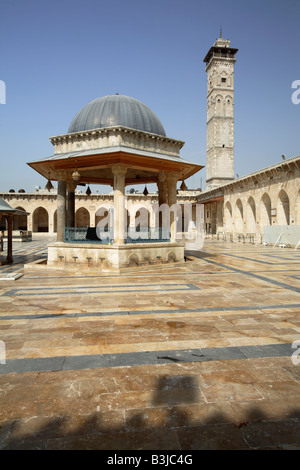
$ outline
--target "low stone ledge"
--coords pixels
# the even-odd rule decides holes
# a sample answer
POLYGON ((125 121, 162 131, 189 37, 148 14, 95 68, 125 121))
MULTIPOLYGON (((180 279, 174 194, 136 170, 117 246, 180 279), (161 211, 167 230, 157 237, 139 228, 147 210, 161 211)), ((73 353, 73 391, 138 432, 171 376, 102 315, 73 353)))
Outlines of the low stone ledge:
POLYGON ((76 244, 57 242, 48 245, 48 257, 47 266, 59 268, 66 267, 80 268, 84 267, 102 270, 111 270, 135 266, 143 266, 157 264, 175 263, 184 261, 184 243, 170 242, 140 243, 116 244, 112 245, 90 244, 76 244))

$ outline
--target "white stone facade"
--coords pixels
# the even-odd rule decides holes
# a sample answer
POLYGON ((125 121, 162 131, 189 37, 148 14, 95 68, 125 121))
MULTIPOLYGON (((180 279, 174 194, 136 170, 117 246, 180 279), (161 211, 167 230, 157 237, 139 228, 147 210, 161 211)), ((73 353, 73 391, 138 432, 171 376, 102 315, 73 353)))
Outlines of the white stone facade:
MULTIPOLYGON (((14 230, 27 230, 36 234, 45 234, 54 235, 57 231, 57 195, 56 190, 49 191, 45 190, 38 190, 33 193, 1 193, 1 197, 14 208, 20 208, 30 214, 27 216, 16 216, 14 219, 14 230)), ((114 198, 113 194, 107 194, 93 193, 89 196, 77 190, 75 197, 75 227, 96 227, 103 214, 114 206, 114 198)), ((155 227, 154 213, 153 207, 158 204, 158 194, 150 193, 146 196, 142 193, 132 194, 128 193, 126 197, 127 223, 129 227, 133 227, 141 209, 146 210, 148 215, 149 227, 155 227)), ((178 204, 195 204, 197 195, 200 191, 178 191, 178 204)))
POLYGON ((197 201, 205 204, 205 229, 207 234, 214 234, 233 241, 239 240, 255 242, 263 242, 264 232, 272 233, 272 227, 286 227, 290 228, 289 232, 295 234, 293 240, 297 240, 298 232, 300 237, 300 156, 295 157, 238 179, 234 179, 234 70, 236 49, 230 48, 230 41, 218 38, 205 57, 207 77, 207 190, 198 196, 197 201))
POLYGON ((216 42, 205 60, 207 63, 206 69, 207 75, 207 160, 206 175, 207 189, 212 189, 221 185, 234 178, 234 78, 235 50, 230 48, 230 41, 220 38, 216 42))
POLYGON ((168 264, 176 262, 184 262, 184 243, 149 243, 113 245, 87 244, 78 244, 74 243, 70 244, 60 243, 48 244, 48 266, 58 268, 69 268, 73 269, 85 267, 104 271, 109 270, 109 271, 138 266, 147 266, 161 264, 168 264))
POLYGON ((233 179, 234 177, 234 74, 235 54, 237 50, 230 48, 230 41, 219 37, 205 57, 207 77, 207 126, 206 181, 207 189, 213 189, 233 179))
POLYGON ((213 190, 204 193, 198 196, 197 201, 205 204, 205 227, 207 233, 226 235, 234 241, 242 237, 255 242, 262 241, 264 227, 273 226, 300 226, 300 155, 241 178, 213 190))
POLYGON ((131 129, 123 126, 95 129, 87 131, 72 133, 50 137, 50 140, 54 147, 54 154, 61 154, 85 150, 107 148, 111 148, 121 146, 141 150, 145 150, 156 153, 161 153, 172 156, 180 156, 180 150, 185 143, 182 141, 138 130, 131 129))

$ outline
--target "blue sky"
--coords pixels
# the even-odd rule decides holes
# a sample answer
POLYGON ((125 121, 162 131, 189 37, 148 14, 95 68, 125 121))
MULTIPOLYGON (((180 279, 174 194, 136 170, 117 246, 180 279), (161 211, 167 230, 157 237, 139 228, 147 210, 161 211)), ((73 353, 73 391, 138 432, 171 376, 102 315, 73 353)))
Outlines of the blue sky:
MULTIPOLYGON (((239 49, 235 70, 235 172, 241 176, 279 162, 283 153, 289 158, 300 154, 299 136, 300 106, 292 103, 292 82, 300 79, 300 0, 215 0, 211 2, 200 0, 51 0, 0 0, 1 29, 0 34, 0 79, 6 83, 6 104, 0 104, 0 192, 23 188, 27 191, 33 191, 36 185, 45 186, 46 180, 28 166, 27 162, 53 155, 53 148, 49 140, 50 136, 66 133, 75 114, 88 102, 98 97, 117 92, 141 100, 155 112, 163 124, 168 136, 186 141, 181 153, 182 158, 206 165, 206 76, 203 58, 218 36, 222 24, 223 37, 231 40, 231 46, 239 49)), ((188 181, 188 188, 205 186, 205 169, 188 181)))

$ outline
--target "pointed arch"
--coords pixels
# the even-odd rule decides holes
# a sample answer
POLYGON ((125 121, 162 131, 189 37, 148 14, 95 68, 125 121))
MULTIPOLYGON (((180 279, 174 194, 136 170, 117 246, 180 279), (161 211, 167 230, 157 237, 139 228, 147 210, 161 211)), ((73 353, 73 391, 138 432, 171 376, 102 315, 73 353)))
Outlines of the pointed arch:
POLYGON ((95 227, 99 229, 101 234, 102 231, 106 233, 110 231, 112 236, 112 233, 114 221, 114 209, 112 204, 107 203, 107 204, 103 203, 100 207, 97 208, 95 215, 95 227))
POLYGON ((279 193, 278 195, 277 202, 277 224, 280 225, 290 225, 290 205, 289 198, 286 192, 282 189, 279 193))
MULTIPOLYGON (((13 219, 13 230, 16 230, 27 231, 27 215, 15 215, 13 219)), ((15 208, 17 209, 26 212, 24 208, 19 206, 15 208)))
POLYGON ((133 204, 127 212, 127 232, 129 237, 137 238, 137 236, 143 238, 148 239, 150 226, 150 211, 146 207, 133 204))
POLYGON ((141 231, 146 230, 150 227, 150 213, 148 209, 144 207, 139 207, 135 212, 135 223, 136 229, 141 231))
POLYGON ((238 198, 236 202, 235 209, 235 232, 238 233, 243 233, 244 231, 244 211, 242 202, 240 198, 238 198))
POLYGON ((217 86, 220 87, 220 86, 225 87, 227 86, 228 74, 225 70, 223 70, 218 74, 217 79, 217 86))
POLYGON ((48 212, 44 207, 38 206, 34 211, 32 215, 32 222, 33 232, 48 232, 49 230, 49 217, 48 212))
POLYGON ((246 229, 247 233, 255 233, 256 231, 256 205, 253 197, 251 195, 248 199, 246 209, 246 229))
POLYGON ((260 224, 261 228, 265 226, 271 225, 271 200, 270 196, 266 193, 264 193, 260 201, 260 224))
POLYGON ((90 215, 88 210, 84 207, 81 207, 77 209, 75 213, 75 227, 86 227, 90 226, 90 215))
POLYGON ((233 103, 233 97, 231 95, 227 95, 224 100, 225 108, 225 116, 229 117, 233 117, 233 108, 234 110, 233 103))
POLYGON ((227 201, 225 205, 224 211, 225 229, 227 232, 231 232, 233 228, 232 211, 232 206, 230 202, 231 201, 227 201))
POLYGON ((221 94, 218 94, 215 98, 215 113, 223 115, 224 98, 223 97, 221 94))

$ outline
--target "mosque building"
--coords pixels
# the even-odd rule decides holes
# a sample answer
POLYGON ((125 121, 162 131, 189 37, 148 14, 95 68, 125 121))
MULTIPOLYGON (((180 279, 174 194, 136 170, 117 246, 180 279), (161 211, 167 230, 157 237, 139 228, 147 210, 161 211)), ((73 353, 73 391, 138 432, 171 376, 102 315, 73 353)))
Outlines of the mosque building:
MULTIPOLYGON (((154 112, 144 104, 134 98, 116 94, 95 99, 82 108, 73 119, 66 134, 50 137, 55 152, 52 156, 28 164, 48 181, 45 190, 39 189, 27 194, 24 190, 1 193, 0 197, 12 207, 28 213, 14 217, 15 235, 20 230, 38 235, 56 233, 58 242, 64 242, 65 228, 97 227, 98 223, 115 207, 115 220, 125 220, 125 227, 134 227, 137 217, 144 213, 150 228, 155 226, 154 206, 162 204, 191 204, 194 208, 198 205, 204 206, 204 227, 206 236, 214 236, 226 240, 256 243, 272 243, 279 241, 291 246, 300 245, 300 156, 282 160, 278 163, 245 176, 235 178, 234 163, 234 69, 239 49, 232 48, 230 42, 220 35, 204 58, 207 76, 207 138, 206 161, 206 190, 188 190, 184 181, 203 168, 202 161, 197 164, 182 159, 179 153, 185 142, 167 136, 162 124, 154 112), (90 191, 89 185, 111 185, 113 193, 103 194, 90 191), (133 191, 126 193, 126 186, 142 185, 140 192, 133 191), (147 184, 157 184, 157 193, 148 193, 147 184), (122 209, 118 201, 126 194, 127 210, 122 209), (57 190, 53 188, 52 181, 57 181, 57 190)), ((113 235, 115 244, 124 238, 124 233, 118 232, 113 235)), ((182 257, 182 251, 175 254, 174 247, 163 254, 182 257)), ((169 242, 175 242, 174 227, 169 242)), ((6 229, 2 220, 0 229, 6 229)))

